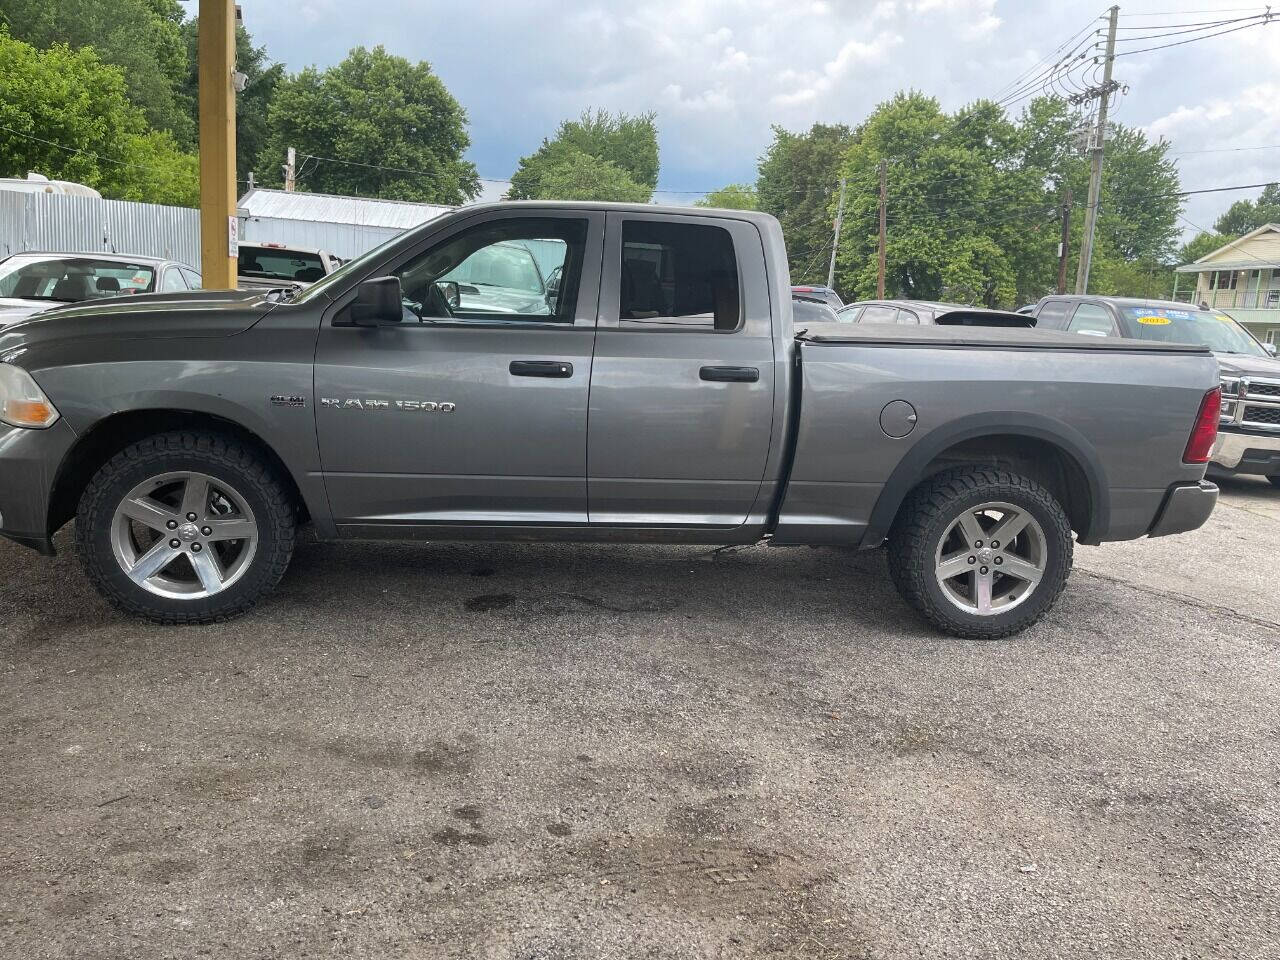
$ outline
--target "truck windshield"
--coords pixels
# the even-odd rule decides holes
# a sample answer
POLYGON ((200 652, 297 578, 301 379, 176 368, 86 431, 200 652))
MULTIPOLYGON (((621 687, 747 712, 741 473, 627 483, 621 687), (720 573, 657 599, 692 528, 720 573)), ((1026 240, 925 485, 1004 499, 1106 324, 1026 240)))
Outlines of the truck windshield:
POLYGON ((1171 343, 1189 343, 1207 346, 1215 353, 1238 354, 1265 357, 1269 356, 1261 345, 1231 317, 1218 311, 1190 309, 1184 310, 1152 305, 1127 305, 1122 308, 1129 323, 1131 336, 1141 339, 1171 343))
POLYGON ((306 282, 318 280, 325 274, 322 258, 316 253, 285 249, 257 247, 241 244, 239 254, 238 275, 248 278, 306 282))

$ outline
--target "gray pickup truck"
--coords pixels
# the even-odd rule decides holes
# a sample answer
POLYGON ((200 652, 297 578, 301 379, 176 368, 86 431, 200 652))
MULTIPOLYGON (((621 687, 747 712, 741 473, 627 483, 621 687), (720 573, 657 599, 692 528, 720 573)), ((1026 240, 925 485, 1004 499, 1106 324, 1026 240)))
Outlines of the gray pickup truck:
POLYGON ((74 517, 78 553, 89 579, 123 611, 168 623, 214 621, 242 613, 277 584, 288 566, 298 525, 309 521, 319 538, 508 539, 887 547, 891 574, 906 601, 941 629, 973 639, 1006 636, 1038 620, 1064 589, 1076 539, 1085 544, 1176 533, 1201 526, 1216 504, 1217 488, 1203 479, 1221 408, 1216 360, 1204 347, 1014 329, 817 324, 795 331, 784 242, 777 221, 760 213, 602 204, 504 203, 467 207, 403 234, 309 286, 295 298, 208 293, 61 308, 4 329, 0 346, 0 533, 49 555, 54 532, 74 517), (527 316, 460 296, 455 272, 497 244, 536 250, 543 275, 557 275, 554 296, 537 298, 527 316))

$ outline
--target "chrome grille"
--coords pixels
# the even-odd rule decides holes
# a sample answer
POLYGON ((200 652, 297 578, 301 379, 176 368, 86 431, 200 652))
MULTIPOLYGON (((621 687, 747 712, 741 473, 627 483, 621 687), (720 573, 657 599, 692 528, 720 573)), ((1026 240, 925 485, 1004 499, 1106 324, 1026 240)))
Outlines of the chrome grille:
POLYGON ((1266 407, 1251 405, 1246 405, 1244 409, 1243 422, 1247 424, 1253 423, 1269 425, 1280 425, 1280 406, 1266 407))
POLYGON ((1221 416, 1221 425, 1255 429, 1268 432, 1280 432, 1280 379, 1230 376, 1222 376, 1223 398, 1221 416))

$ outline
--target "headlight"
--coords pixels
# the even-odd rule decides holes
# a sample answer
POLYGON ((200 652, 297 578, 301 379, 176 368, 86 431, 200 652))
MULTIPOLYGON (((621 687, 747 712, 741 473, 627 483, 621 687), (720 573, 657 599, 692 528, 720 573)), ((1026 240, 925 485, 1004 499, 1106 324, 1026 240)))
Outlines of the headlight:
POLYGON ((26 370, 9 363, 0 362, 0 421, 16 427, 42 429, 51 426, 59 417, 59 413, 26 370))

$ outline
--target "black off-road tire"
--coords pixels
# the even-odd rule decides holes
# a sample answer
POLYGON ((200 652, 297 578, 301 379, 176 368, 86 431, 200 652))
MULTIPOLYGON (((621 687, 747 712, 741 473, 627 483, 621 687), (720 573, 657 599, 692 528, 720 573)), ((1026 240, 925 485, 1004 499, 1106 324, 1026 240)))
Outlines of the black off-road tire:
POLYGON ((290 561, 295 541, 296 509, 287 486, 257 451, 232 437, 204 431, 174 431, 154 435, 130 444, 107 461, 89 482, 79 502, 76 518, 76 548, 84 573, 104 597, 122 612, 162 624, 198 624, 224 621, 242 615, 278 584, 290 561), (178 471, 195 471, 229 483, 250 503, 258 527, 257 551, 242 577, 220 593, 197 599, 178 599, 154 595, 129 579, 114 555, 111 543, 111 528, 116 508, 134 487, 155 476, 178 471))
POLYGON ((1054 604, 1065 585, 1073 561, 1073 543, 1068 516, 1049 490, 1027 477, 996 468, 973 466, 952 469, 929 478, 909 494, 899 511, 890 534, 887 553, 892 580, 905 601, 938 629, 964 639, 993 640, 1016 634, 1040 620, 1054 604), (935 553, 948 527, 967 509, 972 509, 986 502, 1006 502, 1029 512, 1039 523, 1045 535, 1047 555, 1044 574, 1030 596, 1007 612, 988 615, 964 612, 946 599, 934 575, 935 553))

